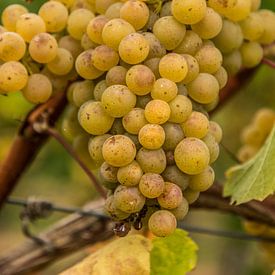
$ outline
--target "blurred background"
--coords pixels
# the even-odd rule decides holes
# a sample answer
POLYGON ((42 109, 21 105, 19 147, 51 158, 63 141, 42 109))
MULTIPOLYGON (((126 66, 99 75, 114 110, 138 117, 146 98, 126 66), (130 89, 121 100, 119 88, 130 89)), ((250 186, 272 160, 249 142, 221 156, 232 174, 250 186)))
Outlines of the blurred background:
MULTIPOLYGON (((11 197, 27 198, 31 196, 47 200, 60 205, 81 206, 97 196, 87 177, 62 147, 55 140, 50 140, 39 154, 14 191, 11 197)), ((198 267, 190 275, 262 275, 271 274, 272 269, 260 247, 257 243, 250 241, 241 241, 204 235, 191 234, 192 238, 196 241, 199 247, 198 267)), ((255 111, 264 106, 275 110, 275 71, 263 64, 249 84, 211 118, 220 123, 224 132, 223 144, 235 154, 240 146, 239 134, 243 127, 249 123, 255 111)), ((31 104, 27 103, 20 93, 13 93, 8 96, 0 96, 0 163, 7 152, 16 132, 28 110, 32 108, 31 104)), ((25 240, 20 228, 20 221, 19 216, 21 208, 15 206, 5 205, 0 214, 0 256, 9 251, 25 240)), ((241 219, 233 216, 204 211, 191 211, 186 220, 187 225, 201 226, 209 228, 242 231, 241 219)), ((66 259, 58 262, 36 274, 49 275, 59 272, 87 254, 89 250, 85 249, 66 259)), ((221 147, 221 154, 215 165, 215 169, 218 181, 223 182, 226 169, 234 164, 234 160, 221 147)), ((40 232, 65 215, 54 213, 50 218, 39 221, 31 228, 35 232, 40 232)), ((0 0, 0 13, 7 4, 16 3, 26 4, 25 1, 0 0)), ((39 0, 34 0, 31 9, 35 11, 43 1, 39 0)), ((274 0, 264 0, 264 5, 274 4, 274 0)))

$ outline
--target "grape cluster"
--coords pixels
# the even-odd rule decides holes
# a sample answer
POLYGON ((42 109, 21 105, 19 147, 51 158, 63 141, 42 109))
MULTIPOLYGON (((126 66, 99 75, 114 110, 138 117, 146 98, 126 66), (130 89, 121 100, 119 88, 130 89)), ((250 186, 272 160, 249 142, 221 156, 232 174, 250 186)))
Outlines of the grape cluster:
POLYGON ((275 14, 267 10, 259 10, 260 0, 174 0, 170 1, 152 0, 61 0, 46 2, 35 15, 20 5, 11 5, 3 11, 0 29, 0 92, 6 94, 13 91, 21 90, 26 99, 35 104, 47 101, 54 94, 67 88, 67 97, 70 104, 62 123, 63 132, 90 169, 97 170, 102 184, 110 191, 104 208, 124 229, 133 226, 139 230, 145 224, 156 236, 167 236, 173 232, 179 220, 183 219, 188 211, 189 205, 197 200, 199 193, 205 191, 213 184, 215 175, 210 165, 218 158, 222 131, 218 124, 209 120, 208 112, 214 109, 218 102, 220 90, 226 85, 228 76, 236 73, 243 67, 251 68, 259 64, 263 56, 263 45, 272 43, 275 39, 275 14))

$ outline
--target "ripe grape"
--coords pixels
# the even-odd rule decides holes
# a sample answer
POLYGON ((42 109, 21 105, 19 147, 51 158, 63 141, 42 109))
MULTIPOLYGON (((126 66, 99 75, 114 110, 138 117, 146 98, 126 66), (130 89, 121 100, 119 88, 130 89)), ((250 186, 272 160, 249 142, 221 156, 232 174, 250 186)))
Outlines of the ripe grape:
POLYGON ((146 125, 148 123, 146 119, 144 114, 144 110, 140 108, 134 108, 128 113, 124 116, 122 120, 123 126, 128 133, 137 135, 142 127, 146 125))
POLYGON ((270 133, 274 125, 275 119, 275 113, 273 110, 266 108, 260 108, 255 114, 253 119, 253 123, 263 132, 267 134, 270 133))
POLYGON ((198 75, 200 71, 200 69, 201 63, 199 67, 199 65, 198 60, 194 57, 188 54, 182 54, 182 55, 185 59, 187 63, 188 67, 188 71, 186 76, 181 83, 184 84, 186 84, 194 80, 198 75))
POLYGON ((238 0, 221 0, 223 1, 217 0, 208 0, 208 5, 215 10, 221 14, 224 15, 226 9, 231 8, 235 6, 238 0))
POLYGON ((165 2, 162 6, 160 13, 160 17, 171 16, 172 14, 171 5, 172 7, 172 1, 168 1, 170 2, 165 2))
POLYGON ((126 69, 122 66, 115 66, 108 71, 106 75, 106 82, 107 86, 118 85, 126 85, 126 79, 127 69, 126 69))
POLYGON ((0 35, 0 59, 3 61, 17 61, 21 59, 25 54, 26 49, 26 45, 25 42, 21 36, 16 33, 10 32, 5 32, 1 34, 0 35))
POLYGON ((165 151, 174 150, 179 142, 184 138, 184 134, 179 124, 167 122, 168 123, 163 124, 162 126, 164 130, 165 134, 165 140, 163 146, 163 148, 165 151))
POLYGON ((184 37, 186 31, 186 27, 182 24, 175 20, 173 16, 166 16, 158 19, 155 23, 153 28, 153 32, 160 42, 165 48, 167 50, 172 50, 174 49, 180 44, 184 37))
POLYGON ((136 98, 135 94, 130 91, 126 86, 122 85, 112 85, 105 90, 102 95, 101 101, 103 106, 105 110, 110 116, 115 117, 122 117, 132 110, 135 106, 136 102, 136 98))
POLYGON ((29 76, 27 84, 22 91, 23 94, 26 99, 30 102, 35 104, 42 103, 46 102, 50 97, 52 94, 52 85, 49 79, 45 76, 41 74, 33 74, 29 76))
POLYGON ((103 29, 105 25, 108 21, 108 18, 102 15, 100 15, 95 17, 88 23, 86 31, 89 38, 94 42, 98 44, 103 44, 102 33, 103 29))
POLYGON ((214 136, 210 134, 207 134, 202 140, 206 145, 209 151, 210 158, 209 163, 210 164, 211 164, 216 161, 219 155, 219 150, 220 152, 219 145, 216 141, 214 136))
POLYGON ((261 0, 251 0, 251 10, 254 11, 258 10, 260 8, 261 4, 261 0))
POLYGON ((176 218, 179 221, 184 219, 187 214, 189 209, 189 205, 187 200, 183 197, 182 200, 181 204, 178 207, 174 209, 169 210, 176 218))
POLYGON ((129 164, 135 159, 136 153, 136 148, 134 144, 131 139, 123 135, 114 135, 106 140, 103 145, 102 152, 104 158, 106 162, 113 166, 118 167, 120 167, 125 166, 129 164))
POLYGON ((217 80, 219 84, 220 89, 224 88, 226 85, 228 80, 228 76, 227 72, 224 67, 221 66, 215 74, 213 74, 217 80))
POLYGON ((139 184, 139 189, 142 194, 147 198, 156 198, 160 196, 164 191, 165 185, 165 183, 163 179, 159 174, 151 173, 145 173, 141 178, 139 184))
POLYGON ((164 78, 158 78, 160 79, 156 80, 151 90, 151 95, 153 99, 159 99, 168 102, 175 98, 176 97, 178 92, 178 88, 176 84, 172 81, 168 79, 164 78))
POLYGON ((120 184, 127 186, 133 186, 138 185, 143 174, 143 172, 138 162, 134 161, 129 164, 118 169, 117 177, 120 184))
POLYGON ((72 55, 74 59, 76 59, 78 55, 82 53, 83 50, 79 41, 68 35, 62 37, 61 38, 58 42, 58 46, 61 48, 67 49, 72 55))
POLYGON ((195 191, 202 192, 203 192, 210 188, 214 182, 215 176, 214 170, 209 166, 199 174, 191 176, 189 186, 189 188, 195 191))
POLYGON ((210 121, 209 124, 209 134, 211 134, 215 139, 217 143, 220 143, 222 139, 223 134, 222 129, 219 124, 213 121, 210 121))
POLYGON ((108 8, 110 6, 118 0, 96 0, 94 1, 96 12, 100 14, 104 14, 108 8))
POLYGON ((145 95, 149 93, 152 89, 155 82, 155 77, 153 73, 147 66, 143 65, 139 64, 141 65, 136 65, 131 67, 127 72, 126 77, 126 83, 129 89, 137 95, 145 95))
POLYGON ((153 58, 157 57, 161 57, 165 55, 166 54, 166 50, 164 46, 160 43, 159 39, 152 33, 148 32, 147 32, 142 33, 142 34, 148 43, 149 45, 149 53, 147 57, 147 60, 153 58))
POLYGON ((105 16, 109 19, 120 18, 120 10, 123 5, 123 3, 119 2, 117 2, 109 6, 105 13, 105 16))
POLYGON ((127 213, 135 213, 141 211, 145 203, 145 198, 141 193, 137 187, 130 187, 119 185, 116 189, 114 193, 114 198, 115 206, 119 209, 127 213))
MULTIPOLYGON (((117 176, 118 168, 111 165, 104 161, 100 167, 100 172, 99 170, 100 177, 103 182, 114 183, 116 183, 113 186, 116 186, 117 181, 118 183, 117 176)), ((113 185, 109 185, 111 186, 113 185)))
POLYGON ((97 101, 101 101, 102 95, 105 90, 106 88, 107 90, 107 87, 106 80, 102 80, 100 81, 95 85, 93 93, 94 95, 94 99, 97 101))
POLYGON ((225 9, 225 16, 231 20, 236 22, 239 21, 246 19, 249 14, 250 14, 251 10, 251 1, 245 0, 237 0, 236 4, 232 7, 230 7, 227 9, 225 9))
POLYGON ((104 108, 101 103, 102 102, 96 102, 92 100, 86 102, 80 107, 78 115, 79 122, 83 129, 89 133, 95 135, 101 135, 106 133, 111 129, 114 119, 114 118, 108 115, 104 109, 104 108))
POLYGON ((181 95, 177 95, 173 100, 169 102, 169 105, 171 112, 169 120, 169 122, 180 123, 182 123, 187 120, 192 111, 192 104, 190 100, 187 96, 181 95))
POLYGON ((226 70, 227 72, 230 76, 234 75, 240 71, 242 64, 242 58, 241 54, 239 50, 236 50, 228 54, 224 55, 223 56, 223 66, 226 70))
POLYGON ((83 80, 85 81, 80 81, 76 83, 73 89, 72 94, 72 101, 75 106, 79 107, 87 101, 93 99, 93 94, 94 84, 92 81, 88 80, 83 80))
POLYGON ((123 220, 129 217, 130 215, 130 213, 126 213, 120 210, 116 207, 115 202, 114 195, 111 195, 106 199, 104 207, 105 212, 111 216, 113 220, 123 220))
POLYGON ((264 55, 262 46, 257 42, 246 42, 244 43, 243 43, 240 49, 240 51, 242 59, 242 63, 244 67, 249 68, 256 67, 261 61, 264 55))
POLYGON ((185 191, 184 189, 183 196, 188 202, 190 204, 194 203, 199 197, 200 193, 201 192, 190 190, 192 189, 188 188, 185 191))
POLYGON ((94 49, 99 45, 95 43, 91 40, 90 39, 86 33, 82 36, 82 37, 80 42, 81 46, 84 50, 94 49))
POLYGON ((151 69, 151 70, 154 74, 156 79, 161 78, 160 74, 159 73, 159 66, 160 58, 153 58, 146 60, 144 63, 147 67, 151 69))
POLYGON ((148 223, 149 230, 155 235, 159 237, 165 237, 172 234, 175 230, 177 225, 177 222, 175 217, 172 213, 167 210, 161 210, 154 212, 150 217, 148 223))

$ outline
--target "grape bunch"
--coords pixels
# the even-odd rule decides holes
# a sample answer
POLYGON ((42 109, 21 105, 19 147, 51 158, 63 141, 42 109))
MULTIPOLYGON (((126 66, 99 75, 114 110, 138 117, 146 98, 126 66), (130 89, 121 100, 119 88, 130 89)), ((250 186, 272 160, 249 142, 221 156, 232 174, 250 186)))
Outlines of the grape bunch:
POLYGON ((105 206, 106 211, 118 224, 117 231, 146 226, 157 236, 167 236, 175 230, 178 220, 182 220, 188 212, 189 205, 196 201, 200 193, 207 190, 214 182, 215 174, 211 166, 218 159, 222 130, 216 122, 209 120, 208 112, 215 108, 219 99, 219 92, 226 84, 229 76, 236 74, 244 67, 249 68, 257 66, 263 58, 263 46, 275 41, 275 14, 267 10, 259 10, 261 0, 174 0, 170 1, 152 0, 60 0, 45 2, 36 15, 20 5, 12 5, 3 10, 0 40, 0 90, 3 95, 20 89, 26 99, 35 104, 45 102, 53 95, 66 89, 69 106, 61 125, 63 132, 90 169, 97 170, 102 184, 109 191, 105 206))

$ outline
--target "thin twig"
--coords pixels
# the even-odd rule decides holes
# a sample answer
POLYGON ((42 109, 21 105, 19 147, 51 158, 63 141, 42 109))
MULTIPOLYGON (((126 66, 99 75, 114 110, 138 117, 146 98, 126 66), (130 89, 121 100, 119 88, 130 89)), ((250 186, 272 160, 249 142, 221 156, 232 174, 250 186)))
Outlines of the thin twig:
POLYGON ((262 63, 268 65, 270 67, 275 69, 275 62, 274 62, 271 60, 267 58, 263 58, 262 61, 262 63))
POLYGON ((79 165, 87 175, 93 183, 96 189, 101 195, 104 198, 106 198, 106 192, 104 189, 97 180, 93 173, 91 171, 81 159, 70 144, 68 143, 58 131, 50 127, 45 130, 46 133, 58 141, 74 159, 79 165))

